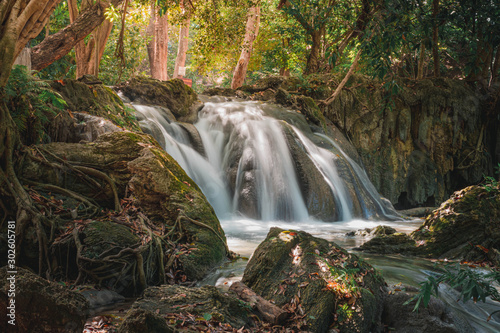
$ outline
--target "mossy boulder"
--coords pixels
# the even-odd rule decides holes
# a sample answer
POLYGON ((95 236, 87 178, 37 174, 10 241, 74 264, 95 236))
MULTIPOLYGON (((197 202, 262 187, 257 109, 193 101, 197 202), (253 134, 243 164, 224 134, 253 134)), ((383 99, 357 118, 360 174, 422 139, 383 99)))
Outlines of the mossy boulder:
POLYGON ((82 332, 87 316, 88 303, 82 295, 70 290, 55 282, 50 282, 31 272, 20 267, 16 268, 14 287, 11 287, 11 280, 7 280, 13 275, 8 272, 6 265, 0 271, 0 314, 3 318, 0 324, 0 329, 4 332, 15 332, 23 333, 27 332, 40 333, 46 332, 63 333, 73 333, 82 332), (15 300, 15 325, 7 324, 12 318, 8 316, 11 312, 8 308, 11 304, 10 300, 15 300), (10 289, 15 289, 15 297, 10 298, 9 293, 10 289))
POLYGON ((436 210, 427 217, 423 225, 411 234, 412 238, 420 242, 420 252, 428 256, 437 257, 459 258, 473 261, 478 260, 491 260, 495 265, 499 265, 497 253, 500 248, 500 188, 498 184, 482 186, 471 186, 456 192, 436 210))
MULTIPOLYGON (((167 154, 151 136, 124 131, 101 135, 95 142, 83 144, 56 143, 40 146, 45 151, 51 151, 45 157, 55 163, 54 156, 73 165, 84 165, 94 168, 107 175, 116 186, 116 193, 119 199, 126 198, 146 216, 152 223, 165 232, 174 227, 184 243, 189 244, 190 250, 182 252, 178 258, 188 279, 193 280, 201 279, 207 272, 226 257, 227 247, 223 231, 213 209, 199 188, 171 156, 167 154)), ((93 182, 85 181, 80 174, 69 169, 58 169, 27 158, 20 168, 20 173, 25 179, 39 183, 50 184, 62 187, 99 202, 100 206, 115 209, 115 195, 108 181, 98 178, 93 182)), ((129 230, 125 230, 114 221, 92 223, 79 231, 81 240, 90 244, 86 251, 95 251, 98 256, 106 251, 105 243, 114 243, 126 246, 139 241, 129 230)), ((77 218, 81 215, 85 216, 85 211, 76 210, 77 218)))
MULTIPOLYGON (((67 79, 50 82, 52 89, 59 93, 67 103, 67 108, 73 112, 84 112, 94 116, 102 117, 111 121, 116 125, 131 130, 140 130, 138 123, 134 115, 134 111, 126 107, 122 101, 112 89, 104 85, 95 77, 86 75, 78 80, 67 79)), ((63 114, 67 111, 61 111, 63 114)))
POLYGON ((416 252, 416 244, 414 240, 408 235, 404 233, 393 233, 388 235, 384 235, 384 234, 376 236, 367 242, 366 242, 360 246, 359 250, 371 253, 388 254, 392 254, 396 253, 401 254, 410 254, 416 252))
POLYGON ((246 267, 242 281, 255 292, 278 305, 305 316, 306 330, 313 332, 327 332, 332 326, 342 332, 381 332, 379 324, 382 308, 384 280, 376 273, 373 267, 331 242, 311 236, 307 232, 272 228, 264 241, 259 245, 246 267))
MULTIPOLYGON (((231 292, 223 293, 213 286, 193 287, 191 288, 175 285, 170 286, 165 285, 157 287, 151 287, 145 290, 141 298, 134 303, 128 313, 124 323, 122 325, 125 327, 131 326, 132 322, 142 321, 144 323, 140 327, 152 326, 153 324, 159 326, 176 325, 176 320, 168 317, 174 314, 186 314, 193 315, 200 319, 224 324, 226 323, 235 328, 241 328, 250 322, 250 307, 244 302, 238 299, 236 295, 231 292), (137 320, 137 315, 138 314, 144 319, 137 320), (151 313, 157 314, 153 317, 151 313)), ((191 331, 195 329, 196 324, 192 323, 190 327, 191 331)), ((120 332, 130 332, 121 330, 120 332)))
POLYGON ((180 79, 174 79, 167 81, 162 81, 145 77, 134 77, 127 82, 116 88, 120 91, 132 101, 138 103, 162 106, 168 108, 175 116, 178 121, 193 123, 197 121, 198 117, 198 112, 204 104, 199 101, 195 92, 180 79))
POLYGON ((165 319, 161 315, 154 313, 156 312, 140 309, 134 309, 128 311, 125 317, 123 322, 119 325, 118 333, 143 333, 147 332, 156 333, 172 333, 179 332, 167 324, 165 319))
POLYGON ((211 88, 204 90, 202 94, 204 95, 211 96, 216 96, 235 97, 236 95, 236 90, 230 88, 226 88, 214 87, 216 88, 211 88))

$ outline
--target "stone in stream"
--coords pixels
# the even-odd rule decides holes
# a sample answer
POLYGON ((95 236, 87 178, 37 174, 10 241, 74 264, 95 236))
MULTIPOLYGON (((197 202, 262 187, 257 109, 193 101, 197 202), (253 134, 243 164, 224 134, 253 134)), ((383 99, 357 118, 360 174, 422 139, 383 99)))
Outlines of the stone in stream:
POLYGON ((382 277, 376 273, 373 267, 354 255, 341 248, 334 243, 313 236, 305 232, 272 228, 265 239, 256 249, 245 270, 242 281, 259 295, 277 305, 295 313, 297 317, 303 318, 303 330, 314 332, 327 332, 331 326, 343 332, 381 332, 380 322, 385 283, 382 277))
POLYGON ((0 314, 2 318, 0 322, 0 330, 4 332, 33 333, 42 333, 46 332, 57 333, 80 333, 83 329, 89 305, 86 299, 81 295, 64 287, 57 283, 48 281, 26 269, 16 266, 15 280, 13 284, 8 279, 12 274, 8 273, 7 266, 0 269, 0 314), (7 323, 13 318, 7 316, 12 312, 7 308, 11 305, 10 300, 14 300, 15 326, 7 323), (11 298, 9 293, 11 289, 15 291, 15 296, 11 298))
POLYGON ((426 309, 421 305, 418 311, 413 311, 415 304, 415 300, 409 304, 405 304, 415 293, 418 289, 406 286, 392 287, 392 290, 385 299, 382 320, 383 324, 387 326, 390 331, 394 331, 400 333, 419 333, 423 332, 442 333, 467 333, 474 332, 473 328, 463 316, 457 313, 453 313, 444 302, 432 296, 426 309))

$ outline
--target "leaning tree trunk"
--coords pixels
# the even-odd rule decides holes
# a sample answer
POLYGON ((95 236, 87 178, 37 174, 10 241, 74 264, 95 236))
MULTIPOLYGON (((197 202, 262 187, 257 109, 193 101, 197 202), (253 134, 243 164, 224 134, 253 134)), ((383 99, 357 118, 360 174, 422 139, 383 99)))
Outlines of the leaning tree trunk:
POLYGON ((124 0, 111 0, 110 2, 104 1, 98 1, 81 14, 73 23, 56 33, 51 35, 39 44, 32 48, 32 68, 35 70, 40 70, 48 66, 55 61, 60 59, 71 51, 75 45, 81 41, 104 22, 106 9, 109 7, 109 3, 115 7, 121 4, 124 0))
POLYGON ((249 10, 247 17, 246 32, 245 37, 242 48, 241 54, 237 65, 233 73, 233 77, 231 87, 232 89, 236 89, 242 86, 245 79, 253 47, 253 43, 258 35, 260 23, 260 7, 256 6, 252 6, 249 10))
MULTIPOLYGON (((102 24, 93 31, 90 38, 86 44, 84 40, 79 42, 75 45, 76 71, 76 76, 77 78, 87 74, 98 76, 99 64, 103 54, 105 47, 107 41, 113 25, 113 23, 106 19, 102 24)), ((91 7, 92 3, 90 2, 82 2, 80 10, 78 9, 76 0, 68 0, 68 4, 70 17, 70 22, 74 24, 80 13, 91 7)))
POLYGON ((185 67, 186 58, 188 47, 189 37, 190 19, 189 15, 183 22, 181 26, 179 37, 178 50, 174 71, 173 78, 177 78, 179 75, 179 67, 185 67))
POLYGON ((147 30, 147 36, 151 39, 148 44, 147 47, 150 65, 151 77, 160 80, 168 80, 167 68, 168 46, 168 17, 166 13, 161 16, 154 0, 151 4, 151 15, 149 24, 147 30))

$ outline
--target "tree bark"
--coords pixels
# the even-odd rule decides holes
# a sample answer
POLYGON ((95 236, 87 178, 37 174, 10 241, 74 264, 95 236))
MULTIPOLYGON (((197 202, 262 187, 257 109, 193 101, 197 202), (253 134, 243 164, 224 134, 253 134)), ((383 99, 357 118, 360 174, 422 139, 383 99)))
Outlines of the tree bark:
POLYGON ((498 46, 496 50, 496 53, 494 61, 492 67, 492 71, 491 75, 490 86, 498 81, 500 76, 500 46, 498 46))
POLYGON ((168 80, 167 68, 168 48, 168 17, 165 12, 161 17, 155 0, 151 4, 151 15, 149 25, 147 29, 147 34, 149 38, 151 38, 147 46, 150 65, 151 77, 160 80, 168 80))
POLYGON ((174 71, 173 78, 179 77, 179 67, 185 67, 186 58, 188 47, 189 37, 190 19, 189 15, 183 22, 181 26, 179 37, 178 50, 174 71))
POLYGON ((423 39, 420 45, 420 50, 418 64, 417 75, 416 79, 419 80, 423 78, 424 69, 425 63, 425 46, 424 41, 423 39))
POLYGON ((260 6, 252 6, 249 10, 247 16, 246 32, 239 60, 237 65, 233 73, 233 77, 231 85, 231 89, 236 89, 242 86, 245 79, 251 55, 253 48, 253 43, 257 37, 259 31, 260 23, 260 6))
MULTIPOLYGON (((75 46, 75 55, 77 68, 76 73, 77 78, 87 74, 98 76, 99 64, 102 56, 113 25, 113 23, 106 19, 103 23, 92 32, 92 36, 86 44, 84 40, 78 42, 75 46)), ((80 12, 84 12, 93 4, 87 0, 82 2, 80 10, 78 9, 76 0, 68 0, 68 4, 70 16, 70 22, 73 24, 78 17, 80 12)))
POLYGON ((311 31, 312 44, 310 53, 308 57, 304 74, 309 74, 318 72, 320 63, 320 54, 322 37, 324 33, 324 28, 319 29, 321 30, 311 31))
POLYGON ((56 6, 62 0, 34 0, 28 1, 24 0, 4 0, 0 2, 0 57, 1 61, 0 66, 0 87, 4 87, 7 82, 12 65, 17 57, 30 39, 36 37, 44 28, 56 6))
MULTIPOLYGON (((105 12, 109 5, 107 1, 98 1, 79 16, 73 23, 46 39, 38 45, 32 48, 32 67, 36 70, 40 70, 46 67, 55 61, 60 59, 65 55, 70 52, 73 47, 82 40, 105 21, 105 12)), ((110 3, 116 7, 124 0, 111 0, 110 3)), ((56 2, 61 0, 52 0, 56 2)))
POLYGON ((285 321, 288 316, 287 312, 258 295, 247 286, 243 283, 238 281, 233 283, 230 288, 230 290, 235 292, 242 300, 249 303, 252 308, 256 308, 262 316, 265 321, 274 324, 281 324, 285 321))
POLYGON ((438 27, 437 16, 439 12, 439 0, 433 0, 433 11, 432 15, 433 19, 433 51, 432 49, 433 54, 434 70, 434 76, 439 78, 440 74, 440 68, 439 70, 440 64, 439 58, 438 43, 438 27))

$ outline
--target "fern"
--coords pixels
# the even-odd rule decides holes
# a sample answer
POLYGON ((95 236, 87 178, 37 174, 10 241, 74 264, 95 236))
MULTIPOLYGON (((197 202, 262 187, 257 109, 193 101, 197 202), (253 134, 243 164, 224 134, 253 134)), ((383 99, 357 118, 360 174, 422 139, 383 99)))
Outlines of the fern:
POLYGON ((44 128, 57 113, 56 111, 61 110, 66 106, 66 102, 58 93, 51 90, 48 83, 37 79, 30 74, 25 66, 14 66, 12 70, 7 84, 5 88, 5 101, 9 108, 12 117, 23 139, 25 144, 30 144, 43 142, 48 136, 44 128))

